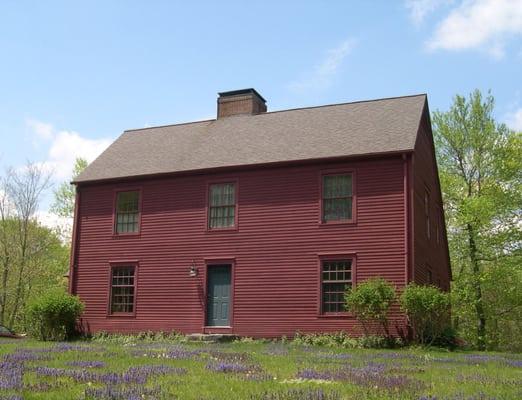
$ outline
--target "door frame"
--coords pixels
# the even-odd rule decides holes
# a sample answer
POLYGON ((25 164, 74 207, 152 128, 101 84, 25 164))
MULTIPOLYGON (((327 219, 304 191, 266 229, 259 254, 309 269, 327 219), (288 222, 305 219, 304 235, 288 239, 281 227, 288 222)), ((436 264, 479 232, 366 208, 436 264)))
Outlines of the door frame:
POLYGON ((236 262, 235 257, 229 257, 225 258, 205 258, 204 279, 204 294, 203 298, 204 302, 202 326, 202 333, 233 333, 234 320, 235 284, 235 264, 236 262), (229 326, 207 326, 207 308, 208 307, 207 300, 209 269, 215 266, 221 266, 225 265, 230 265, 230 293, 229 316, 229 326))

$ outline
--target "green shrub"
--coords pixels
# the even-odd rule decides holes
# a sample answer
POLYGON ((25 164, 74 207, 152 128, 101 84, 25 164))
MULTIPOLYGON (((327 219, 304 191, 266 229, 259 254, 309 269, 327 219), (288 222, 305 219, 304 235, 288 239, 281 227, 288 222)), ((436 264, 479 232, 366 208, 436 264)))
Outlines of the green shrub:
POLYGON ((321 346, 335 348, 347 348, 351 349, 372 348, 376 349, 401 347, 404 345, 401 339, 387 337, 376 335, 366 335, 358 337, 352 337, 343 331, 338 332, 309 334, 296 333, 294 337, 293 344, 298 345, 306 345, 321 346))
POLYGON ((74 335, 76 321, 82 313, 84 308, 83 304, 78 297, 70 295, 61 290, 53 290, 39 297, 28 304, 26 314, 28 330, 31 335, 41 340, 49 340, 58 341, 68 339, 74 335))
POLYGON ((315 346, 338 347, 356 347, 355 339, 351 338, 347 333, 343 331, 327 333, 315 333, 305 334, 297 332, 294 337, 293 343, 299 345, 311 345, 315 346))
POLYGON ((374 349, 384 349, 397 348, 404 347, 404 341, 400 338, 396 338, 388 336, 374 335, 364 335, 356 338, 357 344, 357 348, 374 349))
POLYGON ((347 309, 352 312, 362 325, 366 335, 370 333, 369 324, 378 323, 382 328, 386 336, 390 337, 388 326, 388 311, 395 298, 395 291, 393 286, 388 282, 381 278, 371 278, 358 285, 355 289, 346 293, 345 297, 347 309))
POLYGON ((421 286, 411 282, 404 290, 400 297, 400 301, 401 309, 406 313, 409 323, 413 330, 415 339, 419 344, 426 345, 431 345, 442 339, 446 331, 446 336, 451 336, 450 332, 447 330, 449 326, 449 321, 450 299, 448 294, 433 286, 421 286))
POLYGON ((176 331, 151 331, 139 332, 132 334, 126 334, 110 333, 103 331, 98 331, 92 335, 91 340, 102 343, 109 343, 127 345, 135 344, 141 342, 151 343, 154 342, 184 342, 188 340, 184 335, 176 331))

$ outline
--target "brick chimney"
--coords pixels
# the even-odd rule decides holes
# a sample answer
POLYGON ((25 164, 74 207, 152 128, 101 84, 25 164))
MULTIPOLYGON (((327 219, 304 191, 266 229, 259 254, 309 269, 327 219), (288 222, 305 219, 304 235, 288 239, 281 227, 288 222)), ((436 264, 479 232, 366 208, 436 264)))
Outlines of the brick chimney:
POLYGON ((219 95, 217 102, 217 118, 219 119, 236 115, 254 115, 267 112, 266 101, 253 87, 248 89, 244 89, 218 93, 219 95))

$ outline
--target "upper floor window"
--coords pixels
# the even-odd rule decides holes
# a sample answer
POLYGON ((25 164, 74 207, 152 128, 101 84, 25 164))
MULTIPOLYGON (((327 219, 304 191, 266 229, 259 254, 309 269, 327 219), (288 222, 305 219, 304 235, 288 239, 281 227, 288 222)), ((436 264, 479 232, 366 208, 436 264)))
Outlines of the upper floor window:
POLYGON ((209 190, 209 220, 208 225, 210 229, 223 228, 230 228, 235 226, 236 214, 236 188, 234 183, 221 183, 217 184, 211 184, 209 190))
POLYGON ((353 183, 352 174, 335 174, 331 175, 324 175, 322 178, 322 222, 337 221, 350 221, 353 217, 353 183))
POLYGON ((345 302, 345 295, 346 291, 352 288, 352 260, 343 260, 329 261, 323 260, 321 267, 321 290, 322 294, 321 305, 321 309, 322 313, 336 313, 346 311, 345 302))
POLYGON ((437 244, 439 244, 442 242, 443 230, 443 225, 444 221, 442 216, 442 212, 440 211, 438 212, 437 225, 437 233, 436 231, 437 237, 436 235, 437 244))
POLYGON ((118 192, 116 200, 116 208, 115 231, 117 234, 126 233, 135 233, 139 231, 139 191, 126 191, 122 192, 118 192))
POLYGON ((429 240, 431 237, 431 231, 430 210, 430 197, 429 193, 426 189, 424 195, 424 207, 425 221, 426 235, 429 240))
POLYGON ((113 267, 111 275, 111 288, 110 311, 111 314, 124 313, 134 313, 135 295, 135 266, 123 266, 121 267, 113 267))

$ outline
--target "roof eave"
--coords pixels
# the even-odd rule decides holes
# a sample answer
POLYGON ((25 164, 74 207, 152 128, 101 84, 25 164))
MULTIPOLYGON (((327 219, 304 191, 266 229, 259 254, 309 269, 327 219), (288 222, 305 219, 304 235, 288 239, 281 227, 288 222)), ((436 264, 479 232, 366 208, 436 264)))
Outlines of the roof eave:
POLYGON ((185 175, 197 175, 209 173, 214 173, 237 170, 265 168, 271 168, 300 165, 315 164, 320 163, 350 161, 358 159, 386 157, 400 156, 413 153, 415 149, 403 149, 385 152, 378 152, 350 155, 292 160, 249 164, 233 165, 187 170, 135 175, 112 177, 97 179, 74 180, 69 183, 76 185, 93 184, 115 183, 120 181, 125 182, 132 180, 154 179, 172 176, 185 175))

